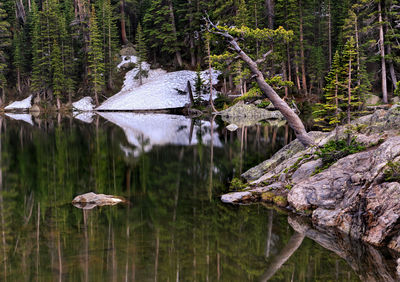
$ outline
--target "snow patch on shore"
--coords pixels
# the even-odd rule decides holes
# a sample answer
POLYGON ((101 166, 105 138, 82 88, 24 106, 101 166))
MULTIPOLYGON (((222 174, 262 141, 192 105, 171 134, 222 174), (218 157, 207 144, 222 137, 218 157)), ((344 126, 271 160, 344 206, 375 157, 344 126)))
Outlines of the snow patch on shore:
POLYGON ((117 68, 119 69, 125 65, 126 64, 132 63, 135 64, 137 63, 137 57, 132 55, 133 56, 121 56, 121 61, 118 65, 117 68))
POLYGON ((83 98, 76 102, 72 103, 72 105, 75 110, 82 111, 93 111, 93 110, 95 106, 94 106, 92 97, 87 96, 83 98))
MULTIPOLYGON (((164 114, 149 114, 127 113, 110 113, 100 112, 99 115, 122 128, 129 144, 135 146, 135 150, 129 153, 137 156, 144 152, 150 151, 154 146, 173 145, 190 146, 200 143, 211 146, 211 123, 207 121, 200 121, 200 124, 196 124, 189 118, 183 116, 164 114), (190 134, 192 126, 193 128, 192 134, 190 134)), ((217 130, 217 125, 214 121, 213 128, 213 146, 218 147, 222 146, 217 130)), ((127 155, 128 149, 124 146, 123 150, 127 155)))
MULTIPOLYGON (((143 84, 139 86, 139 81, 137 75, 139 70, 137 67, 131 70, 126 74, 123 87, 119 93, 111 97, 95 110, 153 110, 177 108, 183 107, 190 102, 188 94, 183 95, 178 93, 177 89, 185 91, 187 87, 187 81, 191 82, 192 88, 194 91, 194 81, 196 76, 196 72, 186 70, 168 73, 164 70, 160 69, 150 69, 149 63, 143 62, 142 69, 148 71, 148 76, 143 78, 143 84)), ((216 84, 218 81, 217 77, 221 72, 212 70, 212 85, 216 84)), ((201 76, 205 83, 209 84, 209 71, 202 71, 201 76)), ((137 58, 131 55, 129 60, 137 62, 137 58)), ((209 99, 209 94, 202 97, 207 100, 209 99)), ((213 91, 213 98, 216 99, 216 91, 213 91)), ((122 62, 126 63, 126 60, 122 62)))
POLYGON ((5 110, 22 109, 29 109, 31 106, 32 99, 32 95, 31 95, 26 98, 20 101, 16 101, 10 104, 4 108, 5 110))

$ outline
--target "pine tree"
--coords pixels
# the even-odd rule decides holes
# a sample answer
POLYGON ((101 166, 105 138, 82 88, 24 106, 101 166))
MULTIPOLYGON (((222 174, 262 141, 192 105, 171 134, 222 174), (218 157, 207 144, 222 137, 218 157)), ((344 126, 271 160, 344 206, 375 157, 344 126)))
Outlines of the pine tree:
POLYGON ((94 94, 96 105, 99 105, 99 101, 98 97, 99 93, 103 90, 104 82, 104 57, 101 39, 97 24, 97 20, 94 5, 92 5, 91 14, 89 22, 89 44, 88 57, 89 81, 91 89, 94 94))
POLYGON ((33 91, 37 91, 41 90, 42 86, 42 81, 41 77, 42 73, 40 63, 42 55, 41 35, 40 22, 40 17, 38 9, 35 1, 32 1, 30 16, 31 18, 31 28, 30 32, 32 56, 32 68, 31 83, 31 87, 33 91))
POLYGON ((53 47, 51 55, 51 69, 53 77, 52 78, 52 84, 53 94, 55 95, 57 102, 57 109, 60 109, 61 105, 60 98, 61 98, 65 83, 65 80, 63 70, 63 63, 61 55, 61 51, 59 46, 56 40, 54 39, 53 43, 53 47))
MULTIPOLYGON (((182 62, 181 61, 180 47, 178 41, 178 36, 175 24, 174 13, 171 0, 153 0, 150 7, 145 15, 143 20, 144 26, 144 31, 147 39, 153 52, 153 54, 160 53, 167 56, 175 53, 176 62, 181 66, 182 62)), ((154 57, 154 61, 156 61, 156 57, 154 57)))
POLYGON ((347 124, 349 125, 351 121, 351 117, 353 110, 358 108, 361 103, 360 98, 356 93, 357 87, 355 82, 356 74, 356 58, 357 52, 355 46, 355 41, 353 37, 350 37, 347 41, 344 47, 343 54, 343 59, 344 67, 343 71, 346 77, 345 84, 347 95, 346 99, 347 117, 347 124))
POLYGON ((103 45, 105 73, 106 74, 107 88, 109 89, 113 89, 113 76, 116 68, 117 62, 116 56, 117 52, 117 37, 116 18, 113 14, 113 8, 110 0, 102 0, 96 2, 97 6, 98 14, 98 25, 100 28, 103 45))
POLYGON ((21 48, 22 42, 22 32, 16 32, 15 34, 14 32, 13 45, 13 56, 13 63, 17 76, 17 89, 18 93, 21 93, 21 70, 23 63, 23 57, 21 48))
POLYGON ((0 2, 0 88, 2 97, 2 101, 4 104, 5 96, 5 88, 7 84, 6 77, 6 73, 8 69, 8 62, 7 51, 11 44, 10 24, 7 20, 8 16, 5 9, 3 7, 3 3, 0 2))
POLYGON ((147 72, 143 69, 143 62, 145 62, 147 58, 147 47, 146 47, 144 35, 142 29, 141 24, 139 23, 137 28, 136 35, 136 46, 137 56, 138 72, 137 76, 139 80, 139 84, 142 85, 142 76, 146 76, 147 72))
POLYGON ((314 121, 324 130, 330 130, 334 127, 341 123, 341 111, 340 106, 344 98, 343 93, 343 83, 342 79, 343 73, 341 63, 341 59, 340 55, 337 50, 333 59, 331 69, 326 78, 326 85, 324 89, 324 93, 325 103, 323 104, 320 103, 316 105, 313 114, 314 118, 315 117, 314 121))

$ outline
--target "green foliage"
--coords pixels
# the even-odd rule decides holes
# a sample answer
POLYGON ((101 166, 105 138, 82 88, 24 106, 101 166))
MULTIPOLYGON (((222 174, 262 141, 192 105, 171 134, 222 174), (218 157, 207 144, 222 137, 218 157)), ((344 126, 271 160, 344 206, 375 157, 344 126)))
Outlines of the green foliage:
POLYGON ((8 62, 7 64, 8 58, 7 53, 8 49, 11 45, 11 41, 10 24, 8 21, 8 15, 6 11, 3 6, 4 6, 3 2, 0 2, 0 58, 0 88, 3 92, 5 90, 4 89, 7 84, 6 78, 6 74, 8 69, 8 62))
POLYGON ((260 108, 266 108, 272 103, 268 100, 266 99, 262 101, 260 101, 262 102, 258 104, 257 107, 260 108))
POLYGON ((322 167, 316 170, 315 174, 316 174, 328 168, 333 164, 340 159, 352 154, 354 154, 365 150, 366 148, 365 146, 360 144, 361 143, 356 142, 355 138, 353 138, 350 143, 350 145, 347 144, 347 140, 332 140, 330 141, 316 152, 316 155, 321 159, 323 163, 322 167))
POLYGON ((65 80, 63 72, 63 64, 61 56, 61 52, 56 40, 54 40, 52 53, 51 54, 51 68, 53 75, 52 84, 54 95, 58 98, 60 98, 64 88, 63 87, 65 84, 65 80))
POLYGON ((398 83, 397 81, 397 86, 394 92, 394 93, 396 96, 400 96, 400 80, 398 83))
POLYGON ((241 180, 242 179, 237 178, 233 178, 231 181, 229 189, 229 191, 241 191, 247 187, 248 185, 241 180))
POLYGON ((88 62, 90 83, 93 94, 94 93, 96 102, 98 105, 98 93, 103 90, 104 82, 104 55, 101 41, 101 37, 98 29, 97 22, 96 14, 94 5, 92 5, 91 15, 89 23, 89 34, 90 38, 89 41, 88 62))
POLYGON ((399 182, 400 180, 400 163, 398 162, 389 161, 387 164, 387 168, 384 172, 384 180, 387 182, 399 182))
POLYGON ((139 80, 140 86, 142 83, 142 78, 143 76, 147 76, 147 71, 143 69, 142 63, 146 61, 147 57, 147 48, 145 42, 144 34, 142 30, 141 24, 139 23, 137 28, 136 37, 136 44, 137 58, 138 58, 137 62, 139 70, 137 75, 139 80))
POLYGON ((204 101, 203 96, 203 95, 207 93, 207 91, 205 83, 201 76, 201 72, 200 67, 199 65, 197 70, 195 78, 193 82, 194 86, 194 101, 195 107, 199 107, 202 103, 204 101))

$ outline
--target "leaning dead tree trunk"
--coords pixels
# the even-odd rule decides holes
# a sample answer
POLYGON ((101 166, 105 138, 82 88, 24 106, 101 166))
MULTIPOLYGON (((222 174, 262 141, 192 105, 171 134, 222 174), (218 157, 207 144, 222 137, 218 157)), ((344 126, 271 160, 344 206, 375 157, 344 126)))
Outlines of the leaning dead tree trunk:
POLYGON ((296 136, 303 145, 307 147, 314 144, 314 140, 308 135, 303 124, 301 120, 288 105, 273 89, 266 81, 262 73, 259 69, 257 63, 250 58, 240 47, 235 38, 226 31, 219 29, 208 17, 204 19, 207 21, 209 27, 209 32, 219 35, 225 38, 229 43, 232 48, 237 52, 239 57, 247 64, 254 76, 258 85, 264 94, 272 103, 274 107, 280 111, 287 121, 290 126, 295 132, 296 136))
POLYGON ((267 281, 271 279, 274 275, 282 266, 294 253, 300 246, 302 243, 306 235, 295 232, 289 240, 287 244, 286 245, 270 264, 267 271, 264 273, 260 280, 261 281, 267 281))

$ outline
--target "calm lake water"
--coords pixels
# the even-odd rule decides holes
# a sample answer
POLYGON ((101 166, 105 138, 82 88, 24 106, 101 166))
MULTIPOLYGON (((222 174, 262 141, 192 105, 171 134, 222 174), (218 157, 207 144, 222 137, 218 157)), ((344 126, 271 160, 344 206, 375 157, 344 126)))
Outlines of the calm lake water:
POLYGON ((219 196, 227 190, 230 179, 265 159, 293 138, 287 126, 277 127, 264 124, 241 128, 232 133, 225 130, 221 122, 192 120, 182 116, 121 113, 104 113, 100 116, 81 115, 76 119, 64 117, 47 120, 33 119, 29 116, 1 117, 0 232, 0 281, 265 281, 357 281, 366 279, 388 281, 397 279, 393 257, 391 253, 366 246, 328 230, 314 230, 308 222, 263 205, 235 206, 221 204, 219 196), (89 191, 118 195, 129 199, 130 204, 85 210, 74 207, 70 202, 75 196, 89 191))

